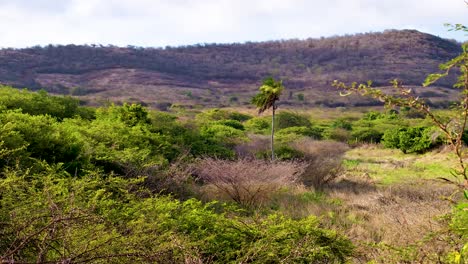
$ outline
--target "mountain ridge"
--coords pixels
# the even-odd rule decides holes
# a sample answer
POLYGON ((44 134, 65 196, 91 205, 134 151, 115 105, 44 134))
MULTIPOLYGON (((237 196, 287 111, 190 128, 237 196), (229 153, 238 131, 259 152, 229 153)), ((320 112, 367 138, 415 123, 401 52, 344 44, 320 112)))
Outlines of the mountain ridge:
MULTIPOLYGON (((158 48, 124 47, 87 45, 52 45, 19 49, 0 49, 0 83, 17 87, 27 87, 33 89, 44 89, 53 93, 74 95, 93 103, 101 100, 124 101, 136 101, 157 107, 170 104, 217 106, 247 103, 263 78, 270 76, 283 79, 288 92, 282 99, 283 104, 320 105, 328 106, 377 104, 375 101, 354 97, 341 99, 329 84, 335 79, 351 82, 373 80, 376 86, 387 86, 390 80, 398 78, 409 86, 420 86, 426 75, 438 71, 438 65, 458 55, 462 51, 459 43, 414 30, 389 30, 378 33, 367 33, 316 39, 220 44, 203 44, 188 46, 158 48)), ((450 88, 455 79, 451 76, 441 82, 431 92, 431 101, 451 100, 453 92, 450 88)))

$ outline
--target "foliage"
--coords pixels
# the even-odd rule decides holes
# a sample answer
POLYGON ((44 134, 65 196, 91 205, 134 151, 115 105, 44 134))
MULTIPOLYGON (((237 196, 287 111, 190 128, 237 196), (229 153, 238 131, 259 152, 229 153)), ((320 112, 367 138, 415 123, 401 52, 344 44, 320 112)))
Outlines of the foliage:
POLYGON ((271 130, 271 121, 264 117, 255 117, 243 123, 246 129, 246 130, 257 134, 265 134, 269 131, 271 130))
POLYGON ((375 111, 370 111, 364 114, 366 115, 363 116, 363 120, 371 121, 384 118, 385 116, 385 115, 379 112, 375 111))
POLYGON ((349 130, 341 128, 329 128, 324 131, 324 138, 327 139, 345 143, 349 142, 352 138, 351 132, 349 130))
POLYGON ((321 134, 321 129, 308 127, 289 127, 278 131, 277 136, 277 141, 282 143, 286 143, 291 142, 303 137, 309 137, 315 139, 321 139, 322 135, 321 134))
POLYGON ((351 122, 345 119, 340 118, 335 120, 334 120, 331 125, 332 128, 338 128, 350 131, 351 129, 352 131, 352 126, 351 122))
MULTIPOLYGON (((279 147, 278 147, 276 151, 276 155, 279 160, 297 160, 303 158, 304 154, 303 153, 288 145, 283 145, 279 147)), ((300 138, 298 138, 294 140, 298 140, 300 138)))
POLYGON ((277 108, 276 101, 278 101, 280 96, 284 89, 284 87, 281 80, 277 81, 271 77, 264 79, 262 84, 259 88, 259 92, 252 98, 252 102, 258 109, 258 113, 260 114, 267 110, 271 108, 272 110, 271 140, 271 159, 273 160, 275 159, 274 144, 274 134, 275 128, 274 130, 275 118, 275 112, 277 108))
POLYGON ((468 238, 468 228, 466 224, 467 222, 468 224, 468 204, 465 200, 465 202, 461 202, 454 208, 454 212, 451 221, 451 227, 454 231, 455 233, 459 234, 465 242, 468 238))
POLYGON ((354 130, 351 135, 355 140, 359 142, 372 143, 380 143, 381 140, 383 136, 383 133, 372 128, 366 128, 364 129, 354 130))
POLYGON ((410 127, 408 128, 398 128, 386 131, 382 138, 383 140, 383 145, 388 148, 396 148, 402 150, 403 153, 422 153, 437 145, 441 140, 436 136, 434 139, 434 128, 428 127, 410 127))
POLYGON ((229 119, 227 120, 222 120, 214 122, 216 124, 218 124, 231 127, 235 129, 243 131, 245 130, 244 125, 240 122, 236 120, 233 120, 229 119))
MULTIPOLYGON (((465 199, 468 199, 468 177, 467 168, 465 160, 467 154, 463 144, 463 136, 467 128, 468 122, 468 43, 465 42, 462 46, 462 53, 445 63, 440 65, 441 73, 436 73, 428 75, 422 85, 428 86, 448 76, 450 72, 457 71, 458 77, 453 86, 460 89, 460 98, 457 102, 453 104, 453 112, 449 119, 434 114, 427 101, 416 96, 412 90, 405 88, 398 79, 393 81, 393 85, 396 91, 391 94, 372 87, 372 82, 368 81, 368 83, 359 85, 355 82, 348 86, 342 82, 334 81, 333 85, 347 92, 347 94, 356 93, 369 96, 384 102, 387 106, 392 107, 398 106, 413 109, 422 114, 432 121, 442 132, 446 138, 458 160, 458 170, 454 170, 451 175, 455 176, 455 181, 445 176, 440 179, 453 184, 459 191, 463 192, 465 199)), ((401 128, 390 131, 384 137, 385 144, 399 148, 406 152, 420 152, 428 148, 431 142, 428 140, 427 129, 422 127, 411 127, 409 128, 401 128)), ((458 230, 460 218, 464 222, 463 227, 466 227, 466 212, 464 202, 455 207, 455 212, 451 214, 452 220, 452 229, 458 233, 462 230, 465 234, 464 228, 458 230), (462 212, 459 208, 463 208, 462 212)), ((466 262, 467 246, 466 241, 461 249, 457 249, 446 257, 450 263, 459 263, 466 262)), ((458 24, 453 27, 454 30, 468 31, 465 26, 458 24)))
POLYGON ((227 125, 214 123, 215 124, 208 124, 202 127, 200 131, 200 136, 208 138, 216 142, 225 144, 227 146, 233 146, 238 142, 242 141, 246 139, 244 134, 242 130, 227 125))
MULTIPOLYGON (((320 228, 316 217, 312 216, 297 221, 280 215, 271 215, 253 222, 241 217, 229 217, 224 213, 214 212, 215 203, 204 204, 193 199, 182 202, 169 197, 148 195, 144 199, 128 191, 135 188, 139 180, 130 181, 109 175, 105 176, 94 173, 86 175, 81 178, 70 178, 58 168, 53 168, 45 165, 43 173, 35 174, 14 170, 7 170, 0 179, 0 218, 2 224, 0 246, 0 261, 7 263, 17 262, 90 263, 120 263, 125 262, 154 263, 207 262, 221 263, 250 261, 257 262, 279 263, 284 261, 342 263, 352 254, 352 245, 347 239, 333 231, 320 228)), ((237 214, 237 212, 229 207, 221 206, 226 213, 237 214)))
POLYGON ((271 108, 275 111, 276 105, 275 107, 275 102, 279 100, 279 97, 283 91, 284 87, 281 81, 277 81, 270 77, 265 79, 259 89, 259 93, 258 93, 252 98, 252 102, 258 109, 259 115, 265 111, 271 108))
POLYGON ((94 118, 94 109, 80 106, 80 101, 72 97, 58 96, 49 96, 46 91, 42 90, 38 92, 32 92, 25 89, 24 90, 20 90, 10 87, 0 85, 0 105, 5 110, 21 109, 21 113, 26 113, 32 115, 49 115, 60 120, 77 116, 87 119, 91 119, 94 118))
POLYGON ((308 118, 304 115, 299 114, 297 113, 286 111, 280 111, 276 116, 276 120, 278 130, 291 127, 311 127, 312 125, 308 118))
MULTIPOLYGON (((458 186, 462 189, 468 189, 468 179, 467 170, 464 160, 465 153, 462 149, 463 145, 463 134, 466 129, 468 117, 468 43, 462 44, 462 53, 449 61, 440 65, 441 73, 429 74, 422 85, 427 86, 433 84, 443 78, 448 76, 451 71, 458 69, 459 75, 453 86, 460 89, 460 99, 453 107, 453 116, 447 122, 447 119, 436 115, 426 101, 416 96, 412 90, 404 87, 399 80, 392 81, 395 92, 392 94, 386 93, 381 90, 372 87, 372 83, 370 80, 365 84, 358 84, 355 82, 348 86, 343 82, 334 81, 333 85, 347 92, 345 95, 355 93, 375 98, 383 102, 390 107, 406 107, 414 109, 423 114, 433 122, 444 134, 448 142, 452 147, 459 160, 459 169, 457 172, 463 183, 456 182, 446 178, 443 179, 458 186)), ((426 143, 416 147, 415 151, 420 151, 426 143)), ((411 143, 410 140, 405 140, 406 143, 411 143)), ((464 28, 457 28, 462 30, 464 28)))

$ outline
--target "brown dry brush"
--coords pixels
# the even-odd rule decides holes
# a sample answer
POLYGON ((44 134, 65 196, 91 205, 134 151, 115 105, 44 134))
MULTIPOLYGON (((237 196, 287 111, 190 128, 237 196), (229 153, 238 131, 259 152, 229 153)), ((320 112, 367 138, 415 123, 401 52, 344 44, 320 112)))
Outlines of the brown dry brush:
POLYGON ((149 188, 153 193, 168 194, 179 199, 185 200, 191 198, 194 193, 194 180, 192 176, 194 174, 195 166, 190 162, 188 150, 181 155, 167 167, 161 168, 149 175, 148 173, 144 183, 145 187, 149 188))
POLYGON ((255 208, 260 206, 270 199, 275 192, 286 186, 292 186, 298 183, 299 176, 303 173, 305 166, 303 163, 292 161, 279 161, 273 162, 255 159, 241 159, 232 161, 210 158, 206 158, 199 161, 196 167, 196 172, 200 180, 209 185, 214 186, 218 193, 239 204, 247 208, 255 208))
POLYGON ((304 171, 300 176, 301 183, 308 187, 312 187, 315 189, 321 189, 326 185, 330 183, 342 174, 344 170, 342 164, 343 157, 345 153, 349 148, 346 144, 334 141, 318 141, 307 138, 292 143, 291 146, 303 154, 303 162, 305 165, 304 171))
POLYGON ((235 150, 238 157, 247 158, 255 158, 258 153, 267 153, 269 149, 270 137, 265 135, 251 134, 247 136, 250 138, 247 142, 244 142, 240 144, 236 145, 235 150))

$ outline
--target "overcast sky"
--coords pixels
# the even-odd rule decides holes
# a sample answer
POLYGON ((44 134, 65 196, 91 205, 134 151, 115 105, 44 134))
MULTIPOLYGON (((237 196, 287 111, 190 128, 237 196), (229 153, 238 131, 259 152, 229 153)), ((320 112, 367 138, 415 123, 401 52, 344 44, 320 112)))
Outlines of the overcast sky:
POLYGON ((142 46, 174 46, 201 43, 224 43, 298 38, 300 39, 365 32, 375 32, 387 29, 415 29, 443 37, 466 41, 468 36, 460 33, 448 32, 443 23, 459 23, 468 25, 468 5, 462 0, 269 0, 0 0, 0 47, 24 47, 51 44, 111 44, 121 46, 131 45, 142 46))

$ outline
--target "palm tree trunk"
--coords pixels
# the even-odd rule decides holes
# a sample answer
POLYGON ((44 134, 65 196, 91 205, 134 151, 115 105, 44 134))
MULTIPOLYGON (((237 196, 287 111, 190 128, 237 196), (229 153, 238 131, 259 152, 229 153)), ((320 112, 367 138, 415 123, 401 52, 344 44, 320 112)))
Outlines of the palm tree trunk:
POLYGON ((272 122, 271 139, 271 160, 273 161, 275 160, 274 143, 274 137, 275 125, 274 127, 275 121, 275 113, 276 107, 274 102, 273 101, 272 110, 272 122))

